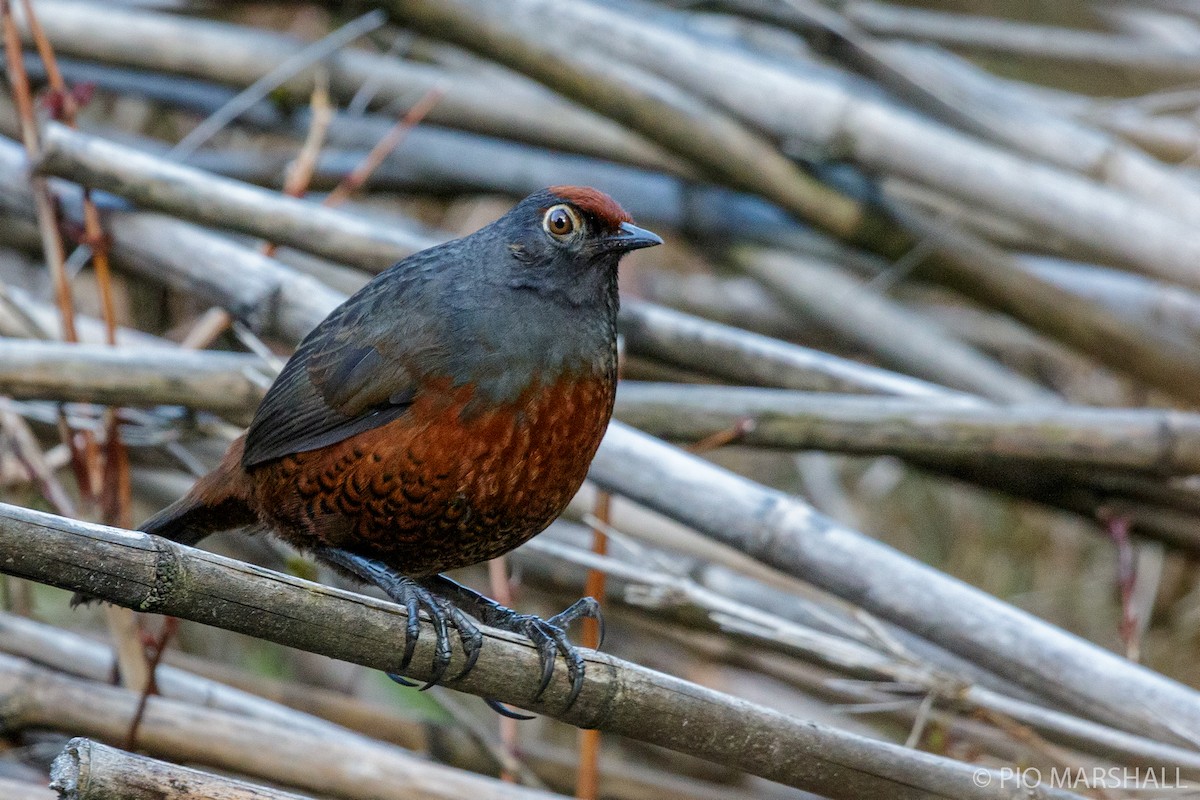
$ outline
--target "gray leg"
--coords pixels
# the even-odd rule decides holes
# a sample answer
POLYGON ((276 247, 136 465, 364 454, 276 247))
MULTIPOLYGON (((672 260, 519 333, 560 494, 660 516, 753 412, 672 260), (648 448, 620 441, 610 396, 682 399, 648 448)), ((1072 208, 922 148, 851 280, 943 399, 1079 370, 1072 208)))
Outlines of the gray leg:
MULTIPOLYGON (((403 671, 411 660, 420 633, 419 612, 425 610, 436 630, 436 644, 431 677, 425 688, 435 685, 442 679, 451 659, 451 649, 448 630, 450 624, 458 630, 467 662, 459 676, 465 675, 474 665, 477 660, 483 637, 476 626, 465 613, 448 600, 413 579, 403 575, 379 561, 335 548, 319 548, 313 552, 319 559, 348 572, 366 582, 376 586, 396 602, 404 606, 408 613, 404 653, 399 669, 403 671)), ((393 675, 400 683, 408 683, 393 675)))
POLYGON ((420 584, 430 591, 450 600, 486 625, 521 634, 532 640, 541 655, 543 669, 541 681, 534 700, 539 699, 551 680, 557 654, 561 653, 566 662, 572 687, 567 706, 573 704, 583 686, 585 665, 582 656, 567 638, 564 628, 578 619, 590 617, 601 623, 601 640, 603 636, 603 626, 598 603, 591 597, 581 599, 565 610, 547 620, 531 615, 518 613, 503 606, 491 599, 442 575, 419 579, 420 584))

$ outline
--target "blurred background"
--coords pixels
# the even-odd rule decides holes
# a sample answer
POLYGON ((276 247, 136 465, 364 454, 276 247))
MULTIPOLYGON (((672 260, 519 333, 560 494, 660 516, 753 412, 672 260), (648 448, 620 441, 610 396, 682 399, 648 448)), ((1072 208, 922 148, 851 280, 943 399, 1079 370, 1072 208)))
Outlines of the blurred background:
MULTIPOLYGON (((622 262, 623 379, 616 417, 755 481, 802 498, 830 517, 1013 605, 1192 687, 1200 680, 1200 494, 1196 485, 1200 365, 1200 4, 1182 0, 1036 2, 735 0, 676 2, 221 3, 34 1, 3 4, 7 63, 0 107, 0 500, 129 528, 173 499, 220 457, 303 332, 374 273, 411 251, 476 230, 546 184, 588 184, 608 192, 667 243, 622 262), (125 356, 103 361, 98 347, 116 342, 125 356)), ((802 717, 985 766, 1112 763, 1115 757, 958 703, 925 687, 882 690, 853 669, 764 630, 750 610, 821 628, 788 604, 803 601, 853 626, 855 607, 590 484, 551 531, 504 561, 458 577, 524 610, 552 614, 606 574, 607 652, 802 717), (588 559, 604 539, 608 560, 588 559)), ((0 649, 71 673, 47 654, 57 635, 112 642, 459 766, 583 796, 782 797, 802 794, 643 744, 604 738, 598 789, 578 777, 591 743, 552 719, 509 726, 468 695, 400 689, 380 673, 189 622, 121 619, 100 607, 69 609, 69 592, 1 576, 6 626, 23 617, 49 627, 0 627, 0 649)), ((0 739, 0 779, 41 784, 71 731, 34 723, 0 739)), ((338 582, 276 543, 231 533, 204 547, 305 577, 338 582)))

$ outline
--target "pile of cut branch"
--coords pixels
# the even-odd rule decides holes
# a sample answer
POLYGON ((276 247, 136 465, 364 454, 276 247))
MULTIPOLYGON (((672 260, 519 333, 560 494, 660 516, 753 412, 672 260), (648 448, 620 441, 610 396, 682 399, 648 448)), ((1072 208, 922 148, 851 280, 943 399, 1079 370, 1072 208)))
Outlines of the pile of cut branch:
MULTIPOLYGON (((5 66, 0 103, 0 666, 0 798, 533 798, 569 794, 585 798, 1124 798, 1200 784, 1200 592, 1200 172, 1200 93, 1177 86, 1200 75, 1200 12, 1180 1, 1068 3, 1029 17, 1032 4, 1003 0, 980 16, 915 2, 408 0, 362 4, 237 4, 0 0, 5 66), (586 650, 587 681, 573 705, 563 668, 537 701, 538 654, 526 639, 489 629, 476 669, 422 695, 391 685, 407 614, 266 539, 224 535, 201 551, 131 531, 217 462, 300 339, 368 278, 406 255, 478 228, 541 186, 590 184, 610 193, 668 245, 626 259, 622 275, 623 380, 613 421, 584 489, 546 534, 462 579, 520 609, 548 613, 586 592, 601 596, 609 626, 604 652, 586 650), (514 724, 468 694, 536 712, 538 722, 514 724), (110 602, 71 610, 72 591, 110 602)), ((409 677, 431 677, 434 631, 425 619, 409 677)))

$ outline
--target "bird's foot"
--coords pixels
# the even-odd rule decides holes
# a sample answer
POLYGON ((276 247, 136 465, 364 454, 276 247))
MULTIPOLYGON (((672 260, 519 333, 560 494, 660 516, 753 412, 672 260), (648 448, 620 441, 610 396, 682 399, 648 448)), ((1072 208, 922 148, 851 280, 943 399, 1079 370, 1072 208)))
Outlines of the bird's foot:
POLYGON ((542 675, 534 700, 539 700, 551 681, 557 655, 561 654, 566 662, 571 689, 567 702, 568 708, 574 703, 583 687, 585 664, 583 657, 567 637, 564 629, 577 619, 590 618, 597 620, 603 642, 603 624, 599 604, 591 597, 582 598, 567 609, 554 616, 544 620, 534 615, 521 614, 443 576, 439 575, 422 581, 423 585, 453 599, 456 603, 470 609, 473 616, 487 625, 523 635, 531 640, 538 650, 542 664, 542 675))
POLYGON ((434 627, 436 638, 432 667, 429 680, 421 689, 427 689, 441 682, 450 663, 452 654, 449 632, 451 625, 457 630, 467 662, 457 677, 461 677, 471 670, 478 658, 483 638, 478 628, 465 613, 452 603, 415 580, 401 574, 379 561, 334 548, 322 548, 315 553, 318 557, 376 586, 407 610, 404 653, 396 673, 387 673, 396 681, 405 685, 414 685, 398 675, 407 668, 414 654, 420 631, 420 612, 425 611, 434 627))

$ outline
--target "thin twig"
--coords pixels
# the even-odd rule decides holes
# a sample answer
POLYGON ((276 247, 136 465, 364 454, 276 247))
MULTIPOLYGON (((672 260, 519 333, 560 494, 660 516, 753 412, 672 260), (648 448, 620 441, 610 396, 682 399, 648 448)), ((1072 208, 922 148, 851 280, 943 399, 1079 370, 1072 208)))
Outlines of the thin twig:
MULTIPOLYGON (((520 762, 517 757, 519 733, 516 719, 507 716, 499 715, 497 722, 499 737, 499 746, 505 754, 500 774, 501 780, 514 783, 517 779, 518 773, 507 765, 511 762, 520 762)), ((501 605, 510 608, 514 605, 512 587, 512 582, 509 577, 506 558, 502 555, 488 561, 487 567, 492 597, 501 605)))
POLYGON ((319 40, 305 47, 241 92, 220 109, 211 115, 175 145, 169 153, 169 157, 183 161, 198 148, 228 124, 288 80, 360 37, 377 29, 387 20, 381 11, 371 11, 355 19, 319 40))
POLYGON ((440 86, 435 86, 423 95, 385 135, 376 144, 367 155, 324 199, 323 204, 330 207, 338 206, 345 202, 366 183, 369 177, 378 167, 403 141, 410 131, 420 123, 445 95, 445 89, 440 86))
MULTIPOLYGON (((34 175, 29 178, 34 195, 38 222, 46 258, 54 280, 56 295, 62 315, 63 336, 68 341, 77 341, 77 336, 74 327, 73 303, 65 269, 65 251, 58 231, 57 215, 52 197, 44 179, 34 175)), ((4 29, 4 42, 10 86, 18 112, 23 143, 31 162, 37 163, 41 150, 28 78, 21 53, 21 46, 10 0, 0 0, 0 21, 4 29)))
MULTIPOLYGON (((576 788, 576 797, 582 800, 596 800, 599 796, 599 790, 601 733, 597 730, 582 730, 579 734, 579 764, 576 788)), ((593 513, 598 523, 592 527, 592 552, 599 557, 606 556, 608 548, 608 537, 605 531, 611 520, 611 494, 601 491, 596 494, 593 513)), ((606 584, 606 573, 600 569, 590 568, 587 573, 584 594, 594 598, 603 607, 606 584)), ((595 649, 600 646, 600 626, 597 620, 589 618, 584 620, 582 645, 595 649)))
POLYGON ((209 309, 200 316, 180 341, 180 349, 200 350, 207 349, 223 333, 228 330, 233 321, 233 317, 225 309, 214 307, 209 309))
MULTIPOLYGON (((333 114, 333 108, 329 98, 328 87, 328 75, 326 70, 322 69, 316 72, 310 104, 311 113, 309 125, 303 144, 295 159, 289 164, 284 178, 283 193, 289 196, 300 198, 304 196, 307 192, 318 161, 333 114)), ((279 246, 273 242, 267 242, 260 250, 264 255, 273 257, 279 246)))

